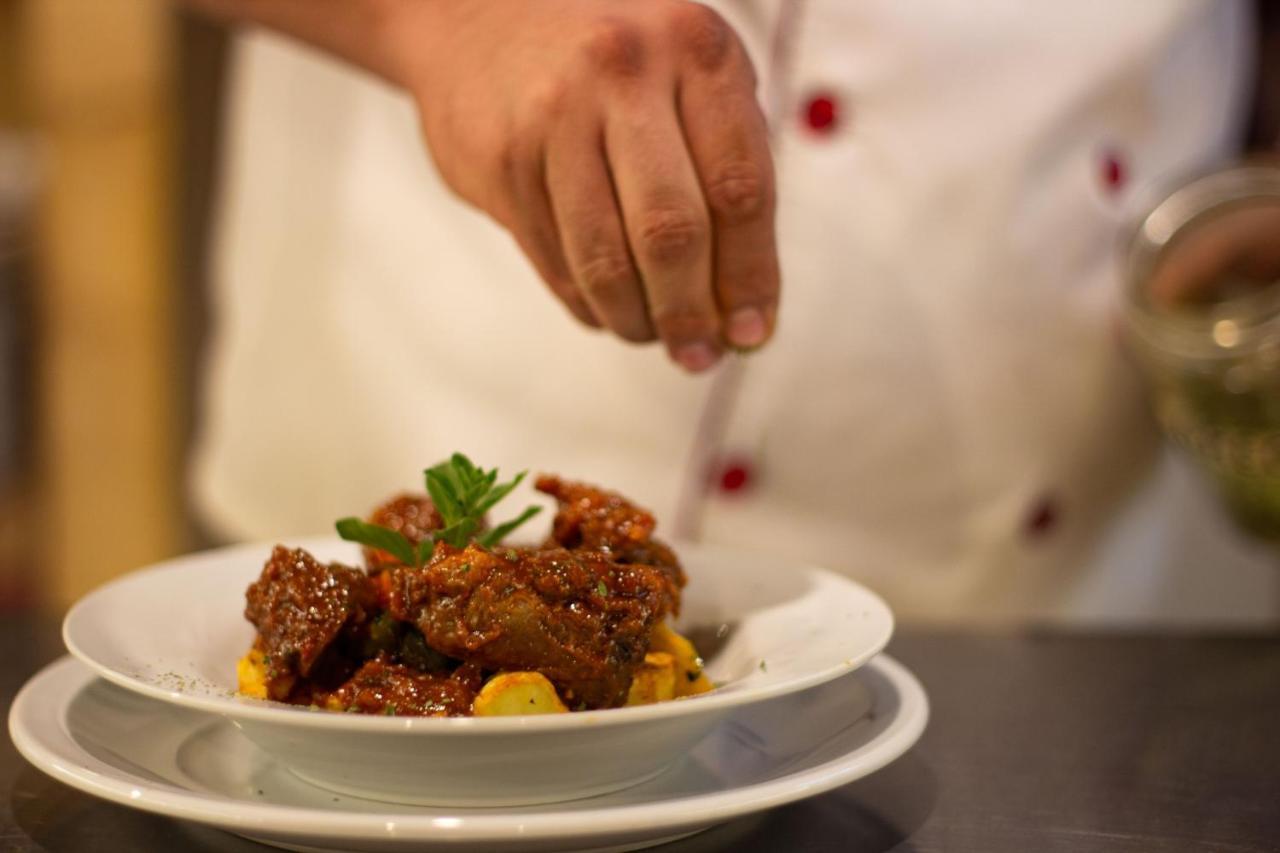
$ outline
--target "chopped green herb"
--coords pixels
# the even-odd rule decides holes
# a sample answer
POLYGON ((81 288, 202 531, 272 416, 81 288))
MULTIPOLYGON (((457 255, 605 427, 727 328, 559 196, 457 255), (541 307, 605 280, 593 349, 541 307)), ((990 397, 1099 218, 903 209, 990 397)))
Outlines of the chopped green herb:
POLYGON ((390 703, 385 706, 383 710, 383 714, 387 716, 392 716, 396 715, 397 711, 397 707, 395 703, 390 703))
POLYGON ((505 556, 508 561, 513 561, 513 562, 518 560, 518 552, 513 549, 507 549, 505 556))
POLYGON ((767 672, 767 665, 766 661, 762 659, 760 662, 759 667, 762 672, 767 672))
POLYGON ((601 596, 607 596, 609 593, 609 588, 603 580, 599 580, 597 583, 596 588, 597 593, 601 596))
POLYGON ((466 573, 470 572, 472 567, 470 562, 464 562, 459 568, 462 573, 466 573))

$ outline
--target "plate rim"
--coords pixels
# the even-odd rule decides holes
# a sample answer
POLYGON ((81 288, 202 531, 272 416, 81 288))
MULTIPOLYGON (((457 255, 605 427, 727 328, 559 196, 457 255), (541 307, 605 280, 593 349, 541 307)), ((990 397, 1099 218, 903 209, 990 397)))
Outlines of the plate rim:
MULTIPOLYGON (((801 563, 788 570, 846 586, 862 597, 884 626, 874 641, 836 664, 806 674, 730 692, 719 691, 675 701, 557 715, 475 718, 388 717, 314 712, 285 704, 232 695, 225 697, 188 694, 153 684, 107 665, 74 640, 74 625, 99 597, 122 585, 136 583, 147 575, 191 570, 190 562, 195 559, 234 558, 270 552, 272 544, 258 542, 232 545, 185 554, 131 571, 103 584, 83 596, 68 611, 62 622, 61 636, 69 652, 99 676, 126 689, 171 704, 229 717, 305 729, 316 729, 354 733, 393 733, 460 737, 516 732, 556 732, 588 727, 630 725, 673 717, 715 713, 814 687, 856 670, 883 651, 896 629, 895 617, 885 601, 871 589, 837 572, 801 563)), ((727 558, 744 553, 715 544, 676 542, 674 547, 727 558)), ((311 549, 331 548, 343 541, 334 537, 298 538, 296 547, 311 549)))
POLYGON ((648 828, 664 832, 685 827, 708 826, 815 796, 872 774, 907 752, 921 737, 931 714, 927 695, 914 673, 883 652, 866 667, 882 678, 876 697, 882 699, 892 691, 897 701, 896 713, 884 730, 867 742, 817 767, 744 786, 695 796, 585 810, 512 815, 495 808, 460 816, 457 809, 441 808, 439 815, 407 814, 394 811, 356 813, 237 800, 140 778, 108 764, 117 774, 111 778, 85 764, 75 751, 100 764, 106 763, 84 752, 64 728, 65 702, 97 676, 76 659, 66 655, 44 667, 24 684, 9 709, 8 734, 21 755, 41 772, 84 793, 134 809, 231 831, 348 841, 475 842, 510 840, 512 827, 518 823, 521 840, 585 839, 648 828), (51 745, 27 727, 26 715, 41 712, 38 698, 46 691, 63 691, 53 723, 63 744, 51 745))

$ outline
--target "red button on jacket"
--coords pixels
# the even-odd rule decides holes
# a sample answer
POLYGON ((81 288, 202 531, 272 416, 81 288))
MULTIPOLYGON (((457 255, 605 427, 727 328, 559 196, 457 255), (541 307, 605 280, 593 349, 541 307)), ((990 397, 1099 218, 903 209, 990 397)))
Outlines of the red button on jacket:
POLYGON ((1128 173, 1125 160, 1121 153, 1113 149, 1102 152, 1100 165, 1100 177, 1105 189, 1110 192, 1117 192, 1124 187, 1128 179, 1128 173))
POLYGON ((815 133, 825 135, 834 132, 838 127, 840 116, 839 104, 836 98, 830 93, 818 93, 811 97, 804 108, 803 117, 806 126, 815 133))
POLYGON ((754 476, 754 471, 749 460, 739 457, 723 459, 714 469, 713 483, 723 494, 742 493, 751 487, 754 476))

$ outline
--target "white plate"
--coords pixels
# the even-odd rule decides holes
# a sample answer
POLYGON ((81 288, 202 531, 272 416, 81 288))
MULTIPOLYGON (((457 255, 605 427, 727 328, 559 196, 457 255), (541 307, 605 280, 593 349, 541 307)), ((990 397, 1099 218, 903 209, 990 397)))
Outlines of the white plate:
MULTIPOLYGON (((389 718, 313 711, 235 696, 235 662, 251 644, 255 632, 243 617, 245 587, 257 577, 271 546, 254 544, 179 558, 129 575, 92 592, 69 612, 63 627, 68 650, 104 678, 129 689, 178 706, 221 714, 234 721, 253 741, 306 779, 344 793, 393 802, 445 805, 503 805, 561 801, 617 790, 654 776, 680 757, 733 709, 815 686, 858 668, 883 648, 892 633, 893 618, 881 599, 846 578, 822 570, 781 564, 775 559, 689 545, 678 548, 690 578, 681 621, 683 625, 732 625, 724 647, 708 661, 707 674, 723 687, 697 698, 640 707, 559 715, 498 718, 389 718)), ((336 539, 301 543, 320 559, 359 564, 358 549, 336 539)))
POLYGON ((461 850, 497 853, 635 849, 686 835, 724 821, 825 792, 865 776, 901 755, 920 737, 928 716, 927 700, 918 682, 905 668, 882 654, 860 671, 811 690, 732 710, 719 728, 665 774, 625 791, 566 804, 500 809, 446 809, 387 805, 332 794, 301 781, 246 739, 222 717, 161 703, 110 685, 69 657, 51 665, 24 686, 10 709, 9 731, 20 752, 40 770, 86 793, 141 810, 211 825, 274 845, 307 850, 376 851, 380 852, 461 850))

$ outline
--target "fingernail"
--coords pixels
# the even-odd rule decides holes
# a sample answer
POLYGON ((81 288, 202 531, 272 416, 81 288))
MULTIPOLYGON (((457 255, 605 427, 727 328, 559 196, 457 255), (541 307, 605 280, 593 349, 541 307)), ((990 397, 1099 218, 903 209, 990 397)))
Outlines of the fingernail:
POLYGON ((729 341, 736 346, 743 347, 755 347, 764 343, 768 333, 767 325, 764 317, 758 309, 752 308, 743 308, 735 311, 730 315, 727 327, 727 336, 729 341))
POLYGON ((714 365, 718 358, 718 352, 705 342, 699 342, 682 345, 675 350, 674 355, 675 360, 688 371, 696 373, 704 371, 714 365))

